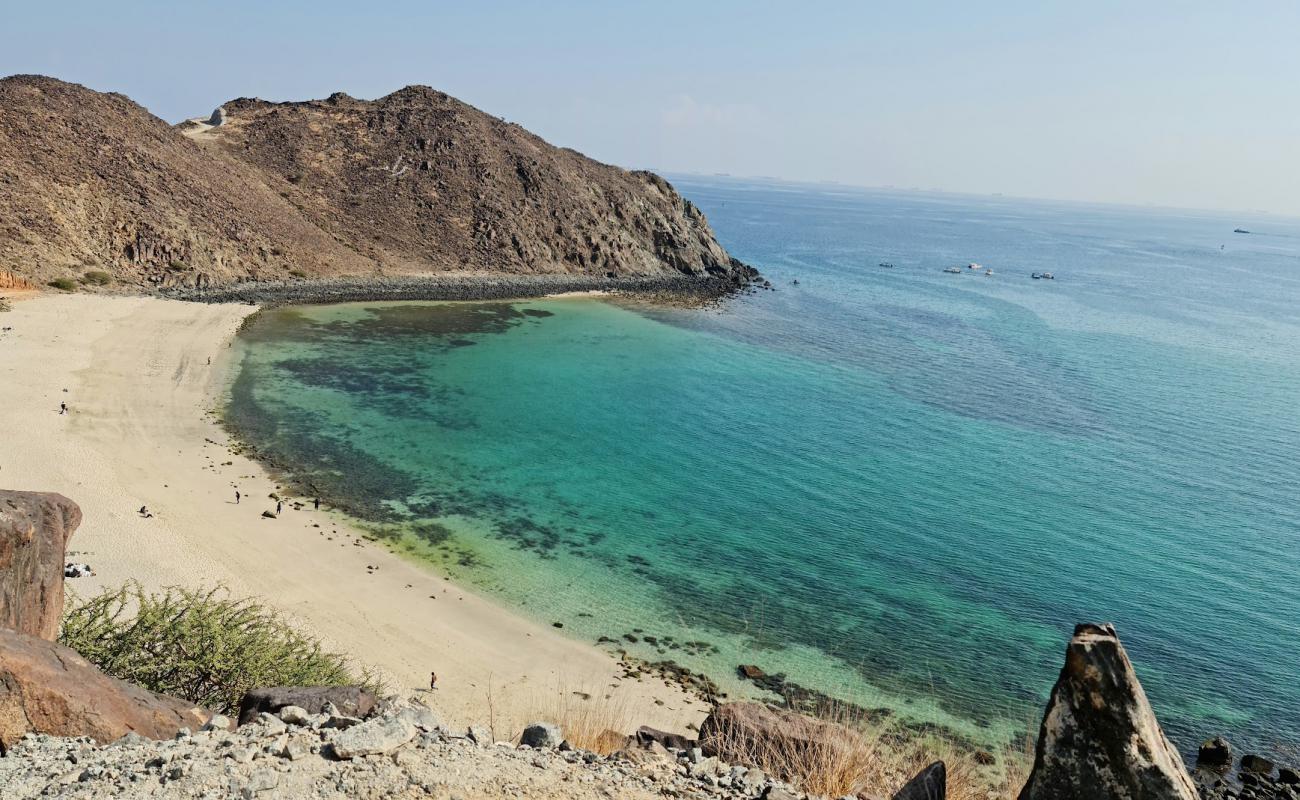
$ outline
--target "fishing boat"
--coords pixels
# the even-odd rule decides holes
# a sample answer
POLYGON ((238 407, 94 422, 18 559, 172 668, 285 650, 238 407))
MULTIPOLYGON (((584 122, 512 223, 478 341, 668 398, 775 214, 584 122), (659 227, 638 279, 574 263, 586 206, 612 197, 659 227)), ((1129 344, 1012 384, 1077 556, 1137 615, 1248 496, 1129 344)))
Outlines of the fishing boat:
POLYGON ((956 274, 961 274, 962 270, 957 267, 953 266, 944 269, 943 272, 947 273, 956 274))
POLYGON ((1237 228, 1232 232, 1239 234, 1248 234, 1252 232, 1242 228, 1237 228))

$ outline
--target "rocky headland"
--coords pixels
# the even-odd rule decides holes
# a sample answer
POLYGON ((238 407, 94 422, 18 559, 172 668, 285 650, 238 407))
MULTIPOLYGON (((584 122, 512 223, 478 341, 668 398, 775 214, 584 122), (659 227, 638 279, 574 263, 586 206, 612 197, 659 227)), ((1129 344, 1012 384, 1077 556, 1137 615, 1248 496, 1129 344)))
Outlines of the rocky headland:
POLYGON ((597 162, 427 87, 411 86, 371 102, 337 94, 322 100, 276 103, 246 98, 230 101, 209 117, 173 127, 121 94, 99 92, 47 77, 21 75, 0 79, 0 269, 30 283, 110 290, 173 290, 195 292, 251 282, 277 283, 348 278, 356 288, 373 279, 452 273, 462 275, 564 276, 587 289, 617 284, 733 288, 755 279, 755 271, 726 253, 701 212, 661 177, 597 162))

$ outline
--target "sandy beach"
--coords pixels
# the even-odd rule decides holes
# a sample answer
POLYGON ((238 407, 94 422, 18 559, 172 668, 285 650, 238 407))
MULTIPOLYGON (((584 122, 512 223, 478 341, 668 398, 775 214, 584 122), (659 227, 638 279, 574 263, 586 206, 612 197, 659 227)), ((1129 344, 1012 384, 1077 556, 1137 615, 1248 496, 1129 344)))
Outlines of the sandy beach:
POLYGON ((146 587, 226 585, 236 596, 257 596, 355 662, 378 668, 395 691, 425 688, 430 670, 437 670, 440 689, 430 697, 449 723, 488 723, 488 694, 491 690, 498 736, 557 702, 607 702, 626 711, 626 722, 679 730, 702 719, 707 706, 657 679, 620 679, 619 663, 608 654, 520 616, 365 541, 338 516, 286 504, 279 519, 264 519, 277 485, 258 464, 229 451, 229 439, 212 412, 220 407, 231 360, 228 344, 252 305, 207 305, 144 297, 10 293, 14 310, 1 315, 0 366, 0 406, 6 410, 0 445, 0 487, 61 492, 81 505, 85 520, 71 542, 69 560, 90 563, 97 575, 68 581, 69 590, 83 596, 135 579, 146 587), (577 691, 591 694, 592 701, 575 700, 577 691), (137 514, 146 505, 153 517, 137 514))

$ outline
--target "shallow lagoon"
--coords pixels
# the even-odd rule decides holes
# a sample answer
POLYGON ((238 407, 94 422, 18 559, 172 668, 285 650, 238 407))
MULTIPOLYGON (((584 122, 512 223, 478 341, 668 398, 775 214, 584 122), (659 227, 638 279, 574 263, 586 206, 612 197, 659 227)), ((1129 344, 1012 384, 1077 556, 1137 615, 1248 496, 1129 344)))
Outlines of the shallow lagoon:
POLYGON ((411 551, 527 613, 587 639, 608 636, 638 655, 704 668, 735 690, 734 667, 744 661, 839 696, 997 740, 1035 725, 1073 622, 1100 618, 1116 622, 1169 734, 1186 750, 1216 732, 1256 748, 1300 741, 1300 588, 1300 515, 1294 503, 1300 480, 1298 317, 1300 226, 1285 220, 1248 220, 1257 237, 1230 234, 1243 220, 1193 214, 683 180, 734 254, 759 266, 779 287, 708 310, 665 310, 579 298, 506 303, 340 305, 267 311, 245 330, 227 418, 263 454, 411 551), (973 260, 995 269, 993 277, 942 274, 941 267, 973 260), (1028 273, 1046 269, 1059 279, 1035 282, 1028 273))

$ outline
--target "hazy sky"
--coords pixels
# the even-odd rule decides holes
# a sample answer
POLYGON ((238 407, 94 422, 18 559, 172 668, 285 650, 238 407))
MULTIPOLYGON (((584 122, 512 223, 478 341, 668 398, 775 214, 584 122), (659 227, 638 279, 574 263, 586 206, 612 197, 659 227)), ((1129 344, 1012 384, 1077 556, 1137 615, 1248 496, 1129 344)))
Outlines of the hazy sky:
POLYGON ((371 99, 412 83, 427 84, 596 158, 631 167, 1058 198, 1300 213, 1300 2, 1268 2, 849 2, 467 2, 100 2, 12 3, 0 11, 0 73, 37 72, 128 95, 170 122, 207 112, 226 99, 249 95, 275 100, 324 97, 336 90, 371 99))

